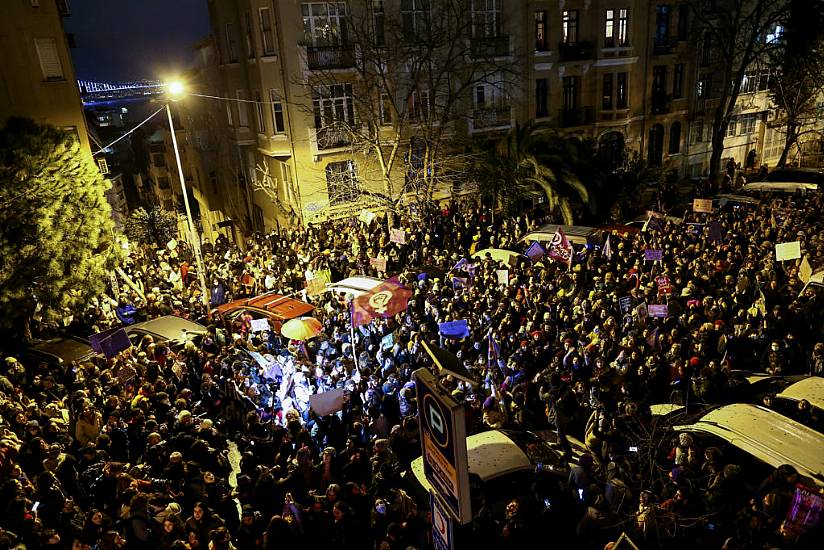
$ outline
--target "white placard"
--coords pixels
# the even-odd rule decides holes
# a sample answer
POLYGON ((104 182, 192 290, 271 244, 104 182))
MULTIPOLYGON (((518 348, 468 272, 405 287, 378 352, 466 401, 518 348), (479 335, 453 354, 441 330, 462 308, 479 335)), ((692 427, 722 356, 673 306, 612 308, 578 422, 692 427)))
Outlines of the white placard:
POLYGON ((342 388, 336 388, 336 389, 321 393, 309 396, 309 403, 312 410, 319 416, 325 416, 336 412, 342 410, 345 403, 345 390, 342 388))
POLYGON ((793 241, 791 242, 780 243, 775 245, 776 260, 779 261, 792 260, 801 258, 801 254, 800 241, 793 241))
POLYGON ((270 330, 270 326, 266 318, 259 319, 251 319, 251 328, 252 332, 261 332, 270 330))
POLYGON ((509 270, 496 270, 497 278, 499 285, 508 285, 509 281, 509 270))

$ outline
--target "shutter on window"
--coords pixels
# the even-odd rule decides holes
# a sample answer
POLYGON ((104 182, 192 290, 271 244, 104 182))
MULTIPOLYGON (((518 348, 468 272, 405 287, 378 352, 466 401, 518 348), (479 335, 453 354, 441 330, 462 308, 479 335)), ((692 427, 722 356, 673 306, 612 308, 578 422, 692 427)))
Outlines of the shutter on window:
POLYGON ((37 38, 35 41, 36 48, 44 78, 46 80, 63 80, 64 76, 57 48, 56 40, 52 38, 37 38))

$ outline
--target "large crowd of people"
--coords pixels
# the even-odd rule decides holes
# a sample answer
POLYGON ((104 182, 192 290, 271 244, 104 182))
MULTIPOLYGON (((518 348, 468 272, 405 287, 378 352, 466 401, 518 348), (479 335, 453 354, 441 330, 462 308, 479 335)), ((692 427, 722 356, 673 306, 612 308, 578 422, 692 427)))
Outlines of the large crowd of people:
MULTIPOLYGON (((420 449, 413 370, 432 365, 421 343, 430 342, 454 354, 478 381, 473 385, 445 376, 440 382, 466 407, 467 433, 501 428, 554 431, 557 445, 574 467, 561 485, 538 467, 530 490, 497 513, 481 486, 474 495, 476 521, 463 530, 467 547, 527 548, 551 535, 562 547, 603 548, 624 533, 640 547, 686 548, 702 542, 723 549, 802 548, 816 533, 799 538, 781 530, 797 475, 787 466, 752 485, 744 466, 715 447, 702 448, 688 436, 654 444, 637 439, 650 432, 650 405, 661 403, 722 403, 736 398, 742 369, 778 374, 824 374, 823 307, 815 292, 802 293, 797 261, 775 262, 775 244, 797 240, 812 266, 824 263, 821 195, 772 198, 753 208, 724 208, 714 214, 693 214, 695 225, 653 222, 642 232, 623 232, 576 250, 571 265, 521 255, 508 264, 471 255, 488 247, 523 251, 522 236, 547 221, 538 211, 506 219, 473 202, 452 203, 412 218, 334 221, 252 236, 240 247, 223 237, 203 247, 211 309, 236 298, 272 291, 312 301, 323 334, 306 342, 288 341, 275 331, 253 332, 251 318, 217 319, 204 308, 194 264, 184 247, 155 249, 133 246, 119 276, 122 294, 102 296, 67 328, 85 336, 119 325, 170 314, 191 318, 207 327, 205 335, 181 345, 146 338, 111 359, 100 357, 58 368, 6 356, 0 378, 0 506, 0 548, 145 549, 270 549, 290 547, 382 550, 431 548, 431 520, 411 487, 408 472, 420 449), (414 292, 405 311, 351 330, 350 305, 344 295, 307 292, 307 277, 326 272, 332 281, 355 275, 394 276, 414 292), (348 390, 342 411, 320 417, 306 404, 310 395, 335 388, 348 390), (439 323, 466 319, 470 336, 448 337, 440 333, 439 323), (652 317, 649 306, 666 304, 665 316, 652 317), (661 260, 645 261, 645 250, 661 250, 661 260), (390 226, 404 230, 404 239, 390 239, 390 226), (386 272, 377 272, 373 258, 386 259, 386 272)), ((798 420, 819 428, 815 414, 799 410, 798 420)))

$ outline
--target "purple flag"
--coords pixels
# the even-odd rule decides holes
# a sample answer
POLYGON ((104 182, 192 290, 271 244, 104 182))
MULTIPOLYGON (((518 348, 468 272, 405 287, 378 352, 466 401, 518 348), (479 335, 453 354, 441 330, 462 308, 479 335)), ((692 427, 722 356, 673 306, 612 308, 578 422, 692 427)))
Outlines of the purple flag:
POLYGON ((533 262, 537 262, 545 255, 545 251, 538 241, 534 241, 529 247, 524 254, 533 262))

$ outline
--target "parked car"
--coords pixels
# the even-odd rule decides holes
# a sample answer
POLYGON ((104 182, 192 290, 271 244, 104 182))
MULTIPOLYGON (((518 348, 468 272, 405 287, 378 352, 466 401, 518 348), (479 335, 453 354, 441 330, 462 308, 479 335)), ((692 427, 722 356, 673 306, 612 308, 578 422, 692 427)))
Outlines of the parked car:
POLYGON ((732 194, 725 193, 712 196, 713 208, 721 210, 726 209, 744 208, 747 209, 757 208, 761 201, 755 197, 743 194, 732 194))
POLYGON ((820 431, 824 426, 824 378, 817 376, 809 376, 789 384, 775 395, 774 404, 775 410, 791 418, 798 419, 798 405, 803 400, 810 404, 812 414, 817 418, 817 426, 812 426, 820 431))
POLYGON ((793 466, 798 472, 804 483, 812 487, 824 488, 824 435, 774 411, 757 405, 737 403, 711 409, 691 424, 673 426, 675 433, 689 433, 693 435, 699 448, 704 449, 710 446, 718 447, 728 462, 743 465, 745 471, 755 476, 751 481, 760 482, 776 467, 787 464, 793 466))
POLYGON ((172 342, 173 349, 182 346, 188 339, 198 344, 207 331, 207 327, 195 322, 175 316, 168 315, 156 319, 127 326, 124 329, 133 345, 137 345, 145 335, 151 335, 155 342, 172 342))
POLYGON ((824 171, 812 168, 790 168, 788 169, 776 169, 769 173, 765 179, 768 182, 794 182, 811 183, 819 185, 824 184, 824 171))
POLYGON ((353 299, 373 289, 384 281, 375 277, 363 276, 356 276, 347 278, 337 282, 326 284, 325 292, 344 293, 348 299, 353 299))
MULTIPOLYGON (((537 434, 528 431, 492 430, 467 437, 467 456, 469 473, 478 476, 482 484, 487 503, 494 513, 501 513, 509 501, 529 495, 534 478, 536 467, 540 464, 542 470, 557 476, 560 481, 566 481, 570 472, 569 465, 562 459, 562 453, 537 434)), ((429 493, 431 486, 425 478, 422 456, 412 461, 413 491, 420 497, 429 493)))
POLYGON ((793 168, 795 169, 778 169, 768 174, 764 181, 746 184, 743 188, 744 192, 755 193, 791 193, 802 192, 802 193, 818 191, 824 183, 824 171, 813 169, 793 168))
POLYGON ((588 243, 597 242, 600 232, 597 228, 582 226, 576 226, 552 224, 547 224, 536 230, 529 233, 522 238, 520 242, 527 243, 537 241, 543 244, 550 242, 560 226, 569 242, 574 245, 584 246, 588 243))
POLYGON ((63 367, 75 361, 82 362, 89 359, 95 355, 88 340, 73 336, 64 336, 38 342, 24 349, 20 354, 20 359, 25 366, 35 363, 45 363, 50 366, 63 367))
POLYGON ((272 325, 275 331, 279 332, 283 322, 309 314, 315 306, 297 299, 272 293, 267 293, 256 297, 236 300, 220 306, 212 311, 212 315, 216 316, 225 322, 231 323, 247 313, 254 319, 268 319, 272 325))

